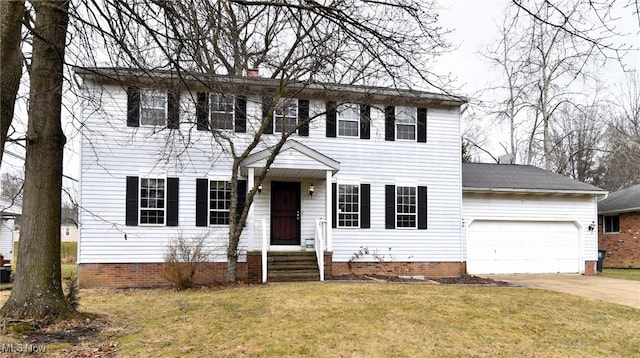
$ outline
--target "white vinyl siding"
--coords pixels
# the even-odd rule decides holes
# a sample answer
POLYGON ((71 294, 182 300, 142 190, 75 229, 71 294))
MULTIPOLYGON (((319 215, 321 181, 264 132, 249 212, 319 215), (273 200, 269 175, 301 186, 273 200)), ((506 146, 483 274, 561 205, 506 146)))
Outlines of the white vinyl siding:
MULTIPOLYGON (((195 227, 196 178, 208 178, 213 168, 218 173, 230 172, 232 161, 227 150, 222 150, 209 131, 197 131, 191 126, 181 124, 178 135, 169 131, 154 132, 151 128, 140 127, 133 130, 126 126, 126 92, 118 86, 93 87, 87 82, 87 93, 102 93, 101 101, 91 101, 84 110, 81 161, 81 223, 80 263, 162 262, 168 241, 178 235, 189 237, 206 235, 208 248, 214 251, 214 261, 224 261, 228 234, 228 226, 195 227), (168 177, 179 177, 179 227, 125 226, 125 177, 148 171, 161 170, 168 177), (93 107, 97 102, 103 106, 98 110, 93 107), (171 142, 170 150, 165 146, 171 142)), ((326 138, 325 116, 326 100, 309 100, 310 117, 319 116, 309 123, 309 137, 294 137, 297 141, 339 162, 341 168, 332 178, 339 183, 344 178, 359 178, 362 183, 370 184, 370 215, 371 227, 366 229, 333 228, 333 260, 347 263, 356 251, 363 247, 391 254, 394 261, 433 262, 463 262, 463 248, 461 244, 461 197, 460 122, 458 109, 429 108, 429 142, 403 141, 385 141, 384 104, 371 104, 370 139, 326 138), (428 205, 429 230, 385 230, 385 186, 401 178, 429 188, 428 205)), ((279 177, 272 180, 301 182, 301 240, 315 237, 315 219, 326 219, 326 188, 323 167, 296 152, 286 151, 279 154, 274 165, 284 168, 311 168, 319 171, 314 178, 279 177), (316 188, 312 198, 306 191, 312 183, 316 188)), ((244 252, 260 247, 261 220, 265 217, 268 234, 270 226, 270 178, 266 178, 261 195, 256 195, 250 218, 243 232, 240 244, 240 262, 244 261, 244 252)), ((234 133, 233 139, 239 151, 248 142, 262 115, 261 96, 247 96, 247 133, 234 133)), ((180 96, 181 118, 195 118, 195 93, 183 92, 180 96)), ((266 135, 255 151, 271 146, 277 138, 266 135)))

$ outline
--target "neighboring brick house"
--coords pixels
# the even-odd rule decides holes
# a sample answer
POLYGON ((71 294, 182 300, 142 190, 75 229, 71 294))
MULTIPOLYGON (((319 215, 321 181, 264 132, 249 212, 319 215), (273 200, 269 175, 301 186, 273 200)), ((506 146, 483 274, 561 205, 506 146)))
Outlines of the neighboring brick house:
POLYGON ((599 249, 606 251, 603 266, 607 268, 640 268, 640 185, 637 185, 612 193, 606 198, 602 200, 598 203, 598 239, 599 249))

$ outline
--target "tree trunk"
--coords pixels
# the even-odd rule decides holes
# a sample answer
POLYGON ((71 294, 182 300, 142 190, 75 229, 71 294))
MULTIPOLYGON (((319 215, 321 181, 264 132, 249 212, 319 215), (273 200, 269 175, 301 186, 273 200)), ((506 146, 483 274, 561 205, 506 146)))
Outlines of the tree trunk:
POLYGON ((73 313, 64 296, 61 283, 60 248, 61 196, 63 156, 64 145, 66 140, 61 127, 61 117, 64 53, 68 19, 68 1, 38 1, 32 3, 35 13, 35 33, 33 37, 33 56, 30 75, 30 99, 27 138, 22 226, 14 287, 8 300, 0 312, 6 317, 38 319, 68 317, 73 313))
POLYGON ((22 39, 21 32, 22 21, 24 13, 24 1, 0 1, 0 63, 3 67, 0 71, 0 165, 2 162, 4 147, 9 129, 13 118, 15 103, 22 73, 22 57, 20 48, 20 44, 22 39))

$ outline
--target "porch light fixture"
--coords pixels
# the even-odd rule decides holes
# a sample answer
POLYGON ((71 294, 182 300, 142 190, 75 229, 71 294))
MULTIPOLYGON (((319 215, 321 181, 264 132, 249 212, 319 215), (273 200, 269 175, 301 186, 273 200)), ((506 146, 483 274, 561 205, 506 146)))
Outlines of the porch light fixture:
POLYGON ((308 192, 310 197, 312 197, 314 193, 315 189, 314 185, 312 183, 309 187, 308 192))
POLYGON ((257 189, 258 194, 261 195, 263 188, 262 184, 260 184, 257 189))
POLYGON ((595 225, 595 221, 591 221, 593 222, 588 226, 588 230, 591 232, 593 232, 595 228, 596 224, 595 225))

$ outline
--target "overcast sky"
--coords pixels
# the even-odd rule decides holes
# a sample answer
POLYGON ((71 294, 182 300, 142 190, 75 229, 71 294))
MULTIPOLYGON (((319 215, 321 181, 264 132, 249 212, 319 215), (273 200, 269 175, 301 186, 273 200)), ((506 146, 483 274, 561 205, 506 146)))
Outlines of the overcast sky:
MULTIPOLYGON (((505 9, 512 0, 437 0, 441 7, 440 16, 441 25, 452 31, 448 36, 449 41, 454 45, 454 49, 440 59, 434 68, 434 72, 444 74, 450 74, 456 79, 455 83, 462 95, 472 96, 482 89, 489 87, 490 83, 499 79, 500 73, 493 71, 489 65, 479 53, 485 47, 494 43, 500 37, 497 25, 502 22, 505 9)), ((637 49, 640 45, 640 26, 630 9, 618 9, 617 15, 622 17, 617 25, 620 32, 629 34, 626 38, 617 40, 636 47, 635 51, 624 56, 624 62, 628 69, 634 69, 640 72, 640 53, 637 49)), ((504 150, 500 147, 499 142, 506 143, 508 137, 506 128, 501 130, 498 126, 488 124, 490 118, 484 118, 481 123, 492 131, 487 135, 492 141, 485 144, 495 157, 505 154, 504 150)), ((614 61, 609 61, 600 77, 607 82, 607 86, 613 89, 619 87, 624 79, 624 73, 620 64, 614 61)), ((477 158, 484 162, 492 162, 491 158, 483 153, 477 158)))

